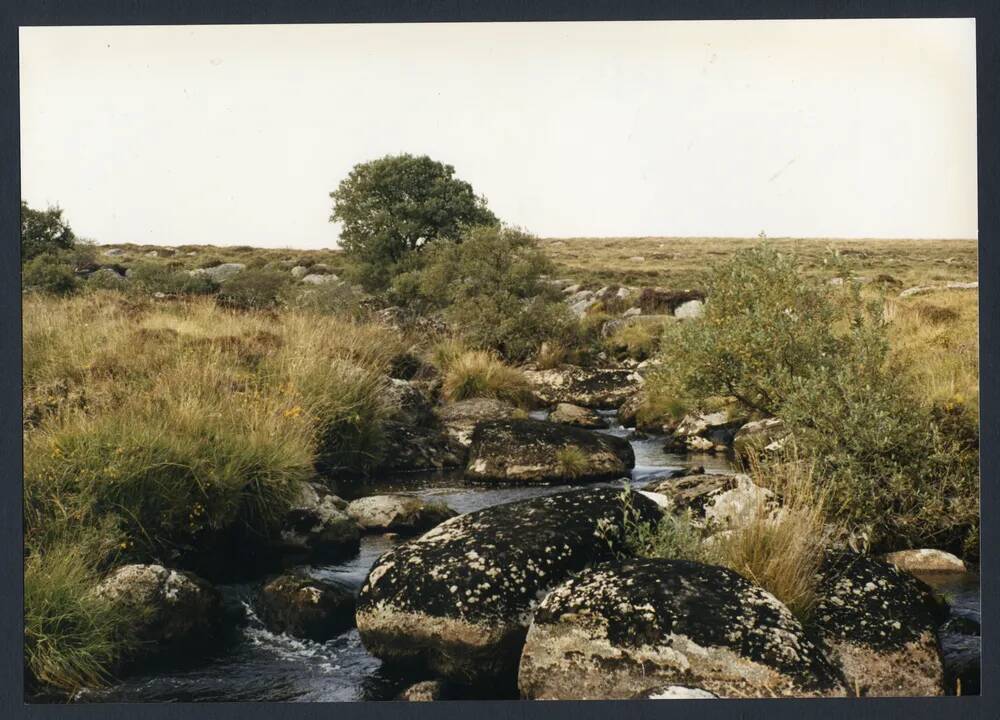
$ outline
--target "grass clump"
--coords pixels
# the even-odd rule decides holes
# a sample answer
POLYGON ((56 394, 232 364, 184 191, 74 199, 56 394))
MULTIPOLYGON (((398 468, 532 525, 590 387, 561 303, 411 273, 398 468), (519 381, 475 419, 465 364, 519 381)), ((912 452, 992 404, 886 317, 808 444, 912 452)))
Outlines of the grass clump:
POLYGON ((524 405, 530 397, 530 387, 522 372, 506 365, 493 353, 480 350, 469 350, 448 361, 445 369, 442 391, 445 398, 452 401, 474 398, 489 398, 507 401, 517 405, 524 405))
POLYGON ((90 545, 75 538, 50 549, 44 556, 34 553, 27 555, 24 571, 24 659, 28 687, 49 686, 71 694, 82 688, 101 685, 110 679, 110 671, 134 645, 128 630, 135 620, 131 610, 110 603, 96 594, 94 589, 100 577, 95 567, 90 545))
POLYGON ((559 470, 560 474, 571 480, 576 479, 584 475, 589 466, 587 455, 579 448, 575 446, 565 446, 557 450, 555 454, 556 464, 559 470))

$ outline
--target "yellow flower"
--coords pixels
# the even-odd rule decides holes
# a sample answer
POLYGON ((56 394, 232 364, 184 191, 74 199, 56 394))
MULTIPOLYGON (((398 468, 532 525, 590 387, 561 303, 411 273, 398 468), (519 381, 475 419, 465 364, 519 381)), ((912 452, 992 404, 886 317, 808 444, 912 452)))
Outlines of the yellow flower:
POLYGON ((302 408, 297 405, 289 409, 284 412, 284 416, 288 418, 294 418, 300 416, 302 412, 302 408))

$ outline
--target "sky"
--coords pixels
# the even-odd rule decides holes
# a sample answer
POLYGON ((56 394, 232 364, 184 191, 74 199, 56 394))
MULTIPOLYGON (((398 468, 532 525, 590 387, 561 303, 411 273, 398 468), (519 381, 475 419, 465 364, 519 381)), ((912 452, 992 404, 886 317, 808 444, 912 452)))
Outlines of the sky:
POLYGON ((336 247, 338 227, 330 222, 330 193, 355 164, 393 153, 423 154, 452 165, 502 220, 544 237, 613 236, 828 237, 977 238, 975 27, 973 19, 877 20, 199 26, 20 28, 22 198, 34 207, 60 205, 77 235, 104 243, 247 245, 304 248, 336 247))

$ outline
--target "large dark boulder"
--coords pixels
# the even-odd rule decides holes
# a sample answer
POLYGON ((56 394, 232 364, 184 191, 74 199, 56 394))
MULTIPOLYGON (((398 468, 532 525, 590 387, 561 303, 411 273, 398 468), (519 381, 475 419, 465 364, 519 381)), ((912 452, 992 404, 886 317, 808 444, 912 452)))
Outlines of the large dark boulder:
POLYGON ((770 594, 729 569, 682 560, 646 559, 600 565, 583 572, 549 592, 536 612, 521 656, 518 684, 523 697, 531 699, 626 699, 666 685, 704 691, 723 698, 790 696, 845 696, 846 692, 838 673, 785 606, 770 594))
MULTIPOLYGON (((454 517, 419 538, 404 543, 378 558, 360 592, 356 619, 362 642, 371 653, 389 663, 413 664, 461 682, 494 681, 512 685, 524 638, 536 604, 550 588, 591 563, 609 559, 620 549, 624 507, 622 489, 596 488, 565 492, 496 506, 454 517)), ((653 501, 634 493, 630 502, 644 520, 654 521, 661 515, 653 501)))
POLYGON ((477 425, 481 422, 489 420, 509 419, 515 417, 519 411, 511 404, 501 400, 486 398, 472 398, 465 400, 450 402, 436 410, 438 418, 448 434, 457 442, 464 447, 468 447, 471 443, 471 436, 477 425))
POLYGON ((346 503, 319 484, 304 484, 297 500, 283 518, 276 547, 283 557, 285 564, 308 560, 330 562, 342 560, 355 555, 360 547, 360 530, 357 523, 344 512, 346 503))
POLYGON ((261 589, 257 596, 256 609, 261 621, 272 631, 322 642, 353 626, 354 620, 355 598, 351 591, 343 587, 298 573, 290 573, 270 580, 261 589))
POLYGON ((377 470, 383 473, 396 473, 427 472, 460 467, 465 464, 466 455, 465 448, 443 430, 433 426, 413 426, 396 422, 388 422, 383 429, 387 451, 377 470))
POLYGON ((827 555, 820 570, 817 601, 812 620, 813 628, 828 645, 832 658, 840 665, 849 687, 862 696, 917 696, 940 695, 944 694, 944 672, 936 630, 944 616, 941 606, 935 602, 929 588, 912 576, 888 563, 852 553, 831 553, 827 555))
POLYGON ((586 368, 568 365, 557 369, 541 370, 527 370, 523 372, 531 387, 532 394, 537 404, 549 406, 564 402, 595 409, 612 409, 618 407, 639 390, 642 379, 634 370, 614 368, 586 368))
POLYGON ((549 422, 530 419, 482 422, 473 433, 466 472, 466 478, 479 482, 522 484, 580 483, 614 479, 627 475, 635 463, 634 453, 628 441, 622 438, 549 422))

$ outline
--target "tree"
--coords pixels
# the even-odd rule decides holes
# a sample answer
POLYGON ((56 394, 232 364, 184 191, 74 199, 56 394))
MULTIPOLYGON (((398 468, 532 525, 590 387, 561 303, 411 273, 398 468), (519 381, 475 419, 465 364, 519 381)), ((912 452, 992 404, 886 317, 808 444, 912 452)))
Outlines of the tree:
POLYGON ((72 249, 76 238, 68 223, 62 218, 62 210, 57 207, 51 207, 44 211, 34 210, 22 199, 21 204, 21 235, 22 251, 21 260, 23 264, 42 254, 56 254, 62 251, 72 249))
POLYGON ((332 222, 342 222, 340 241, 345 253, 356 262, 362 284, 372 290, 385 289, 407 256, 437 240, 459 241, 462 229, 477 225, 497 225, 497 219, 487 207, 484 198, 476 196, 470 184, 455 177, 453 167, 435 161, 428 157, 405 154, 385 157, 356 165, 330 196, 333 200, 332 222))

